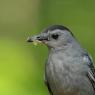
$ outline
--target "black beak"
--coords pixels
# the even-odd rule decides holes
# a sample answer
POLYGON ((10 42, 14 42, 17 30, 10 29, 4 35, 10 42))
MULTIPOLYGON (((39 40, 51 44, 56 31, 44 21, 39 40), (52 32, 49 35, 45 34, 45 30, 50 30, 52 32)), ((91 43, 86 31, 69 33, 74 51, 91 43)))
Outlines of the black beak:
POLYGON ((44 41, 48 41, 48 35, 45 34, 47 33, 43 33, 38 35, 30 37, 27 38, 27 42, 31 42, 38 41, 43 42, 44 41))

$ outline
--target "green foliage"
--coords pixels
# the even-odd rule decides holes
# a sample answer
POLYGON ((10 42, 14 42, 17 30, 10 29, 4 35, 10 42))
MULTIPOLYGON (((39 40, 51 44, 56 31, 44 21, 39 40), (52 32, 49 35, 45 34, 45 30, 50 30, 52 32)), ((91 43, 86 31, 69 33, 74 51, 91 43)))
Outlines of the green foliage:
POLYGON ((41 30, 49 25, 56 24, 62 24, 69 27, 73 32, 79 40, 83 46, 87 48, 89 52, 93 55, 93 58, 95 58, 95 52, 94 54, 95 48, 95 44, 94 40, 95 30, 94 26, 95 24, 95 18, 94 20, 95 13, 94 8, 95 10, 95 5, 94 7, 95 1, 93 0, 44 0, 0 0, 0 95, 48 95, 48 93, 47 89, 44 84, 43 80, 44 70, 45 61, 47 56, 47 48, 44 46, 40 45, 36 47, 31 44, 26 42, 27 37, 31 35, 33 35, 41 31, 41 30))

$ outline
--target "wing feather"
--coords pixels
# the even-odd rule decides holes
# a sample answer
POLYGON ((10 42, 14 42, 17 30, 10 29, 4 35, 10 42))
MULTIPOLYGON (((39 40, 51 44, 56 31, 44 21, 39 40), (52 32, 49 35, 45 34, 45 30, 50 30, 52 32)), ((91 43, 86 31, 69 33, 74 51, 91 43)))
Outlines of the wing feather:
POLYGON ((87 60, 87 64, 90 69, 91 70, 87 72, 87 76, 91 82, 94 89, 95 91, 95 68, 92 58, 89 54, 86 53, 84 56, 86 57, 88 61, 87 60))
POLYGON ((50 92, 50 95, 54 95, 53 94, 50 87, 48 80, 47 82, 46 74, 44 77, 44 80, 49 92, 50 92))

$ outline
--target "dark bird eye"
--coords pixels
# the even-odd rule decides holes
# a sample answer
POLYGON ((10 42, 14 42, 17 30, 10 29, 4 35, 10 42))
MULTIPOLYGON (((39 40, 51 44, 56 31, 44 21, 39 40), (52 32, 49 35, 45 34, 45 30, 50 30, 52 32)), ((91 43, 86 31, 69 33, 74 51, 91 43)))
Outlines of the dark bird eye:
POLYGON ((52 34, 52 38, 54 39, 58 39, 58 36, 60 35, 56 34, 52 34))

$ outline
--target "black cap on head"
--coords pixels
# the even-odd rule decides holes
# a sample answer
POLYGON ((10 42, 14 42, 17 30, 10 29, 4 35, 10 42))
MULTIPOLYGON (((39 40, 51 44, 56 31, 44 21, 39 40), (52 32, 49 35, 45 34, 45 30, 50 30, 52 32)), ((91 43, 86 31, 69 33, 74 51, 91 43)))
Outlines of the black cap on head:
POLYGON ((50 26, 43 31, 45 32, 52 31, 56 29, 65 30, 70 31, 68 28, 62 25, 54 25, 50 26))
POLYGON ((74 36, 72 32, 66 27, 62 25, 52 25, 47 28, 43 30, 45 31, 42 32, 47 33, 48 31, 52 31, 57 29, 62 30, 66 30, 71 33, 72 36, 74 36))

